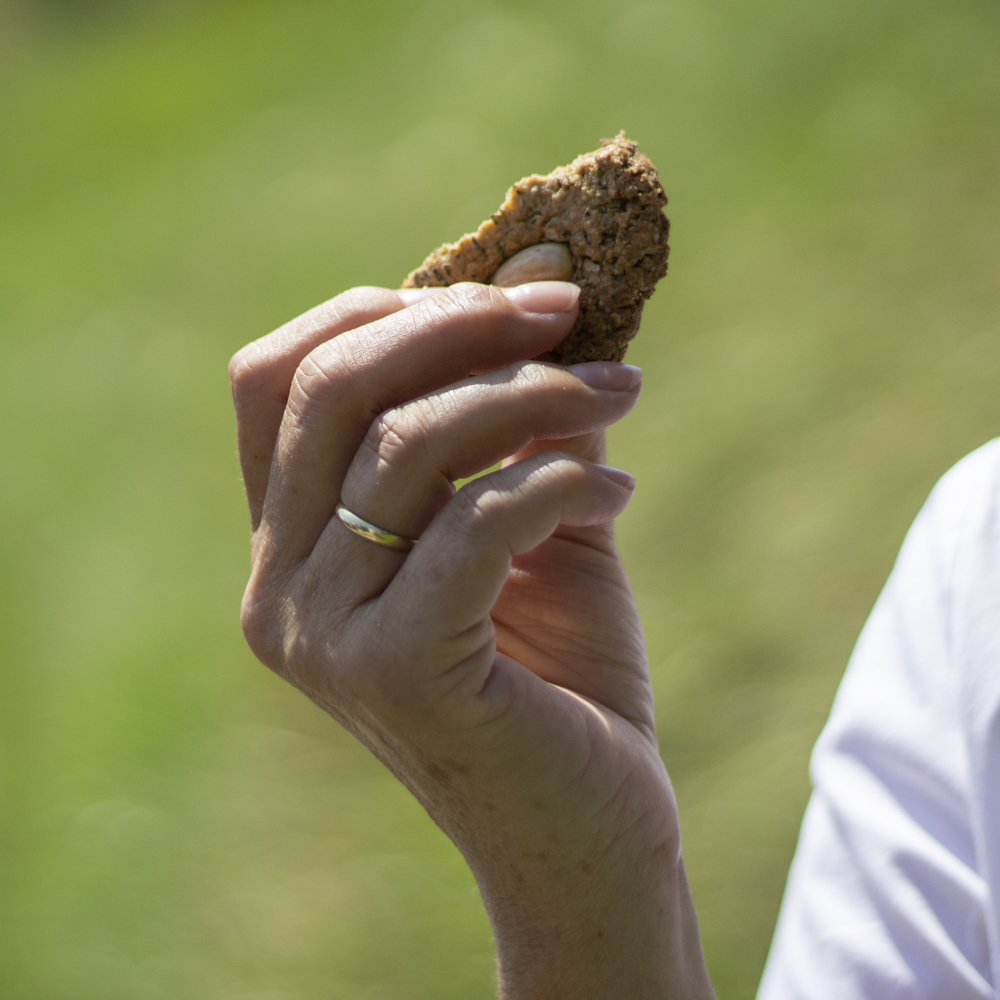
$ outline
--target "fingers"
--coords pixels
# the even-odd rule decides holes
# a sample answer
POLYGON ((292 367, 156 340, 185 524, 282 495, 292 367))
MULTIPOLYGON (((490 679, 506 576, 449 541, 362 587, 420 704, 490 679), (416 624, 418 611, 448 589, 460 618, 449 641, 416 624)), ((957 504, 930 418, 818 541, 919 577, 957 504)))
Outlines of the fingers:
POLYGON ((410 304, 397 293, 385 289, 364 287, 350 290, 304 314, 270 334, 246 346, 234 356, 230 364, 230 375, 237 417, 239 453, 253 531, 258 526, 275 444, 294 374, 303 358, 320 344, 346 331, 375 321, 398 311, 410 304))
POLYGON ((578 288, 563 282, 544 282, 503 290, 463 283, 387 317, 345 333, 318 346, 301 361, 293 379, 276 445, 262 515, 263 557, 282 565, 296 564, 307 557, 333 515, 345 474, 374 419, 380 412, 464 378, 540 354, 560 341, 575 323, 578 288))
POLYGON ((474 377, 384 412, 371 426, 349 469, 341 494, 344 503, 353 511, 395 533, 417 538, 453 494, 452 481, 475 475, 540 439, 555 442, 602 428, 626 415, 638 398, 641 374, 637 369, 614 363, 590 363, 569 368, 537 362, 520 362, 488 374, 474 377))
MULTIPOLYGON (((438 665, 443 672, 474 653, 468 643, 484 641, 483 626, 509 575, 512 557, 540 545, 561 523, 580 526, 606 522, 620 514, 632 497, 632 486, 616 469, 603 472, 601 468, 565 452, 539 454, 467 484, 436 517, 378 601, 372 603, 370 613, 393 623, 393 632, 407 635, 413 648, 427 650, 426 663, 438 665)), ((478 668, 488 673, 489 665, 485 661, 478 668)))
MULTIPOLYGON (((546 437, 550 452, 560 437, 575 442, 583 432, 615 422, 633 408, 639 393, 640 370, 615 363, 589 363, 568 368, 542 363, 519 363, 486 375, 475 377, 387 411, 374 422, 348 471, 341 494, 345 507, 365 520, 395 534, 416 539, 455 493, 453 482, 489 468, 536 437, 546 437)), ((334 517, 314 549, 312 558, 318 567, 341 566, 339 598, 347 606, 355 607, 382 591, 405 558, 399 551, 361 540, 334 517)))

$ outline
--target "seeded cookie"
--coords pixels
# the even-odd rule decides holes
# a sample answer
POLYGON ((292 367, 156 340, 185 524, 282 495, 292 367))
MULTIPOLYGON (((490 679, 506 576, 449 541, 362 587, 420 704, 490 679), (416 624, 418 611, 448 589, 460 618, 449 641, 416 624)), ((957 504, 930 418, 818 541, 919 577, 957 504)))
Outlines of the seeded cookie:
POLYGON ((621 360, 630 341, 638 329, 643 305, 667 270, 669 222, 662 210, 667 200, 654 166, 622 132, 614 139, 604 141, 600 148, 545 176, 530 176, 513 185, 502 207, 474 233, 436 250, 403 282, 403 287, 443 286, 463 281, 506 285, 529 279, 533 259, 550 270, 563 264, 563 276, 581 287, 579 317, 567 338, 541 359, 567 364, 586 361, 621 360), (520 274, 505 276, 502 265, 521 250, 541 244, 535 253, 522 255, 513 265, 520 274))

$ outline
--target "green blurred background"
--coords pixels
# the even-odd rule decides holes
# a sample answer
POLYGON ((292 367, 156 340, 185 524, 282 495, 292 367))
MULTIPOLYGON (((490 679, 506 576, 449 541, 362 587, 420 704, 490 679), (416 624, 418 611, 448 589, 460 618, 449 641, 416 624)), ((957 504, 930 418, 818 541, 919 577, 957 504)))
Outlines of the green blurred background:
POLYGON ((0 995, 21 1000, 466 1000, 494 996, 490 931, 462 860, 402 788, 334 724, 251 659, 236 618, 249 558, 225 362, 240 345, 353 283, 396 284, 433 247, 478 225, 520 175, 552 169, 624 127, 661 170, 674 226, 670 274, 651 303, 630 359, 647 371, 642 404, 613 434, 611 461, 639 475, 638 493, 619 530, 648 631, 664 757, 678 788, 686 850, 712 974, 723 1000, 754 996, 808 789, 807 761, 855 636, 931 483, 964 453, 1000 432, 1000 7, 992 0, 759 0, 409 2, 0 2, 0 774, 0 995))

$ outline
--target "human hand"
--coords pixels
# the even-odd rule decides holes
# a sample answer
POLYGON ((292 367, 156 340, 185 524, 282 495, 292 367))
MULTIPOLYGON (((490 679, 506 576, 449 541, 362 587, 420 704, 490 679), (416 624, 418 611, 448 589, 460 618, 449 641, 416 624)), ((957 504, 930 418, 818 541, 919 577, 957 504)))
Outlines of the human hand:
POLYGON ((477 878, 497 937, 502 991, 507 997, 710 996, 684 873, 673 796, 656 749, 651 697, 640 625, 613 539, 612 521, 632 496, 630 478, 597 465, 604 457, 603 428, 628 412, 638 396, 637 371, 613 363, 563 367, 526 361, 557 345, 576 320, 575 286, 543 281, 503 291, 476 285, 456 286, 420 300, 421 292, 355 288, 239 352, 231 365, 243 472, 251 512, 253 568, 242 611, 245 632, 254 652, 351 730, 396 773, 462 851, 477 878), (334 513, 340 498, 349 510, 391 532, 420 540, 409 554, 380 547, 352 534, 334 513), (452 482, 488 469, 503 458, 506 466, 455 491, 452 482))

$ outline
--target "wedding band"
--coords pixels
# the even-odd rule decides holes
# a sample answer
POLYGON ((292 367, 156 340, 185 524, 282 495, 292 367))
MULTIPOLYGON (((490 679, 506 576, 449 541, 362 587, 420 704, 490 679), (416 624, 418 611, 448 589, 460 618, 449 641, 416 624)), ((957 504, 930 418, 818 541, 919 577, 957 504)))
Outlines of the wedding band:
POLYGON ((339 502, 335 512, 343 524, 351 531, 365 539, 383 546, 399 551, 409 551, 416 545, 416 540, 397 535, 380 528, 366 521, 346 508, 339 502))

